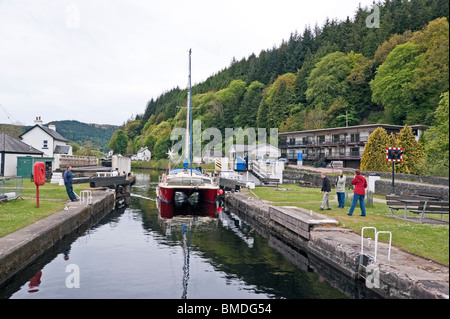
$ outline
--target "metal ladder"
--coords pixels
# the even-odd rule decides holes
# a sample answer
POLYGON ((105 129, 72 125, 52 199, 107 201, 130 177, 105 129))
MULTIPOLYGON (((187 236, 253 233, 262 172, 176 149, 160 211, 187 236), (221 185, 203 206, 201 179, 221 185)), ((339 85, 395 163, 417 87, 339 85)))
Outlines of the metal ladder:
POLYGON ((84 190, 80 192, 80 205, 81 205, 86 202, 87 206, 88 205, 92 204, 92 198, 93 200, 92 193, 90 190, 84 190))
MULTIPOLYGON (((358 271, 359 276, 365 280, 366 284, 369 288, 379 288, 379 280, 374 282, 370 281, 373 279, 378 279, 376 276, 376 272, 378 272, 378 267, 374 266, 377 260, 379 234, 386 233, 390 235, 389 242, 388 255, 387 259, 390 260, 391 253, 392 233, 389 231, 379 231, 374 227, 363 227, 361 231, 361 244, 360 257, 358 271), (374 229, 375 233, 375 244, 374 255, 364 254, 364 229, 374 229), (369 273, 372 276, 369 279, 369 273)), ((369 246, 370 248, 371 239, 369 238, 369 246)))

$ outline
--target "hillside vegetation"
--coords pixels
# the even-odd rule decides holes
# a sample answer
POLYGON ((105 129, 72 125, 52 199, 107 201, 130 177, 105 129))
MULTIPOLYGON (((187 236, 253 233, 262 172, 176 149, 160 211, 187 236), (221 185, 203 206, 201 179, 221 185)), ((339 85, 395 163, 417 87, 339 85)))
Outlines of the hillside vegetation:
MULTIPOLYGON (((368 28, 365 21, 373 11, 361 7, 357 8, 354 17, 341 21, 327 19, 322 26, 307 27, 300 33, 294 32, 277 47, 261 51, 258 56, 254 54, 240 60, 233 59, 230 66, 193 87, 193 118, 201 120, 202 129, 210 127, 218 128, 223 133, 226 127, 278 128, 281 132, 343 126, 376 123, 404 125, 424 124, 430 126, 438 125, 436 110, 448 89, 449 33, 448 17, 449 5, 447 0, 391 0, 378 3, 380 11, 380 28, 368 28)), ((164 158, 172 143, 169 134, 174 127, 184 127, 186 111, 176 106, 186 105, 187 91, 177 87, 148 102, 144 113, 129 121, 122 130, 115 132, 108 146, 119 153, 135 153, 140 147, 147 146, 152 150, 154 158, 164 158)))
MULTIPOLYGON (((76 152, 82 148, 88 148, 87 152, 95 150, 102 152, 106 152, 108 149, 108 144, 113 134, 119 127, 114 125, 92 124, 83 123, 78 121, 70 120, 66 120, 62 121, 57 121, 51 122, 55 124, 57 132, 61 134, 65 138, 66 138, 73 147, 73 151, 76 152)), ((7 124, 0 124, 0 132, 4 132, 16 138, 17 138, 27 130, 31 128, 31 126, 26 126, 7 124)), ((87 154, 79 154, 83 156, 87 154)), ((43 125, 48 127, 48 124, 43 125)))

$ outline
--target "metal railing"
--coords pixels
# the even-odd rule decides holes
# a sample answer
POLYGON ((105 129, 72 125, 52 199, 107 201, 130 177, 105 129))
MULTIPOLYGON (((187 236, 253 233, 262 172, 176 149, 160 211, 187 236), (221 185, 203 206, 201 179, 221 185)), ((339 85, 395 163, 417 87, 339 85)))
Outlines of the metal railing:
POLYGON ((328 139, 316 141, 305 141, 293 142, 285 140, 280 140, 280 148, 298 148, 330 146, 334 146, 354 144, 364 144, 368 141, 368 137, 345 137, 347 138, 333 139, 328 139))
MULTIPOLYGON (((306 161, 315 161, 319 160, 314 158, 324 155, 323 156, 324 158, 329 160, 348 159, 360 159, 362 156, 363 152, 361 151, 350 151, 346 152, 342 152, 322 153, 303 153, 303 160, 306 161)), ((297 153, 289 153, 285 155, 288 160, 297 160, 297 153)))
POLYGON ((16 177, 0 177, 0 200, 9 200, 16 199, 22 196, 23 196, 23 177, 20 176, 16 177))

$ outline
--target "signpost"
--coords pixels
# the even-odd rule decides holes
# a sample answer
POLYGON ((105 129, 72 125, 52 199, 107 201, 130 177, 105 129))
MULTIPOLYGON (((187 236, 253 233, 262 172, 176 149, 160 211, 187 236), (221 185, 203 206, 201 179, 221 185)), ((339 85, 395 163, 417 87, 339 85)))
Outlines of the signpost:
POLYGON ((304 153, 301 152, 297 153, 297 167, 300 171, 302 169, 303 163, 303 154, 304 153))
POLYGON ((394 180, 395 172, 395 162, 402 162, 402 156, 403 152, 402 148, 398 147, 387 147, 386 150, 386 161, 388 161, 392 162, 392 194, 395 194, 394 190, 395 190, 394 180))

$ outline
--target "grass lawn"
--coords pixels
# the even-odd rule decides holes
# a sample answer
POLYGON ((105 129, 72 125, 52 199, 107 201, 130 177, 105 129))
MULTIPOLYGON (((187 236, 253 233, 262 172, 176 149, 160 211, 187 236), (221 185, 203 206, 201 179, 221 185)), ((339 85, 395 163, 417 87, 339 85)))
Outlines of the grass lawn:
MULTIPOLYGON (((362 227, 369 226, 376 227, 378 231, 392 231, 392 243, 396 247, 409 252, 438 262, 449 266, 449 229, 448 225, 430 225, 420 224, 404 221, 389 217, 390 213, 388 206, 383 203, 378 203, 374 201, 373 207, 366 207, 367 217, 359 217, 360 211, 358 206, 351 217, 347 215, 349 209, 350 203, 346 203, 345 209, 338 209, 335 190, 330 194, 331 204, 331 210, 319 211, 322 197, 318 188, 311 188, 301 187, 297 185, 281 185, 277 188, 263 187, 259 187, 252 190, 255 195, 262 199, 271 201, 273 205, 282 206, 294 206, 312 210, 328 216, 332 217, 338 221, 341 227, 350 228, 360 235, 362 227)), ((389 236, 381 234, 380 241, 388 241, 389 236)), ((369 236, 373 237, 373 231, 368 231, 369 236)))
MULTIPOLYGON (((39 187, 39 208, 36 207, 36 188, 33 182, 23 180, 23 199, 18 199, 4 202, 0 208, 0 237, 4 236, 27 226, 39 220, 59 211, 63 210, 69 200, 64 186, 46 183, 45 185, 39 187)), ((78 195, 82 189, 89 189, 89 184, 74 184, 74 190, 78 195)))
POLYGON ((39 208, 36 207, 36 199, 16 199, 18 200, 7 201, 0 209, 0 237, 7 235, 25 227, 37 221, 63 209, 66 202, 44 200, 40 200, 39 208))

